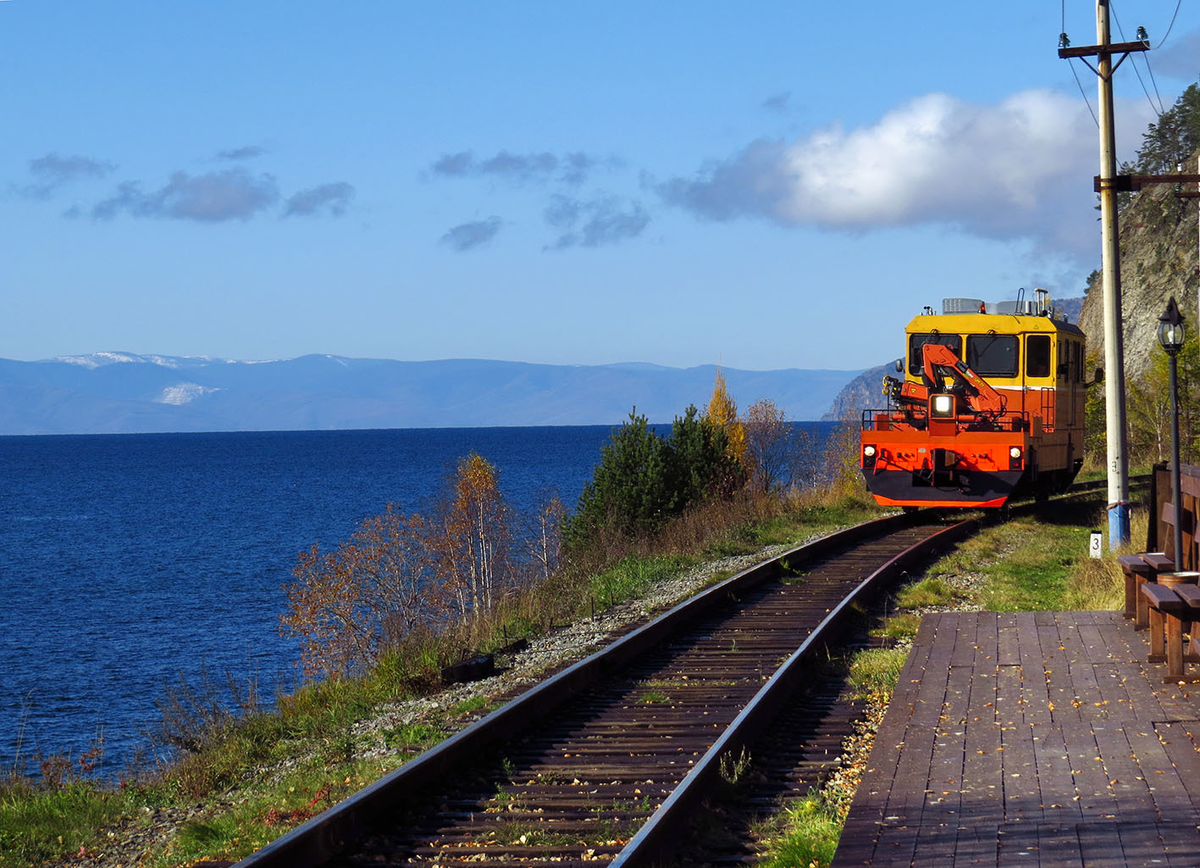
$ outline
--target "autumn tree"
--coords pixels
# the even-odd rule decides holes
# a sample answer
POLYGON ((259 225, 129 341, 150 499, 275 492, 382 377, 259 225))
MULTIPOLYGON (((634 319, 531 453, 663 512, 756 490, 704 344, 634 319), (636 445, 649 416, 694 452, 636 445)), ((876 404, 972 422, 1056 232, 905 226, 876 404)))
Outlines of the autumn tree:
MULTIPOLYGON (((1129 451, 1136 461, 1149 463, 1169 460, 1171 451, 1171 425, 1169 375, 1169 359, 1165 352, 1158 351, 1152 357, 1150 368, 1139 377, 1129 379, 1126 386, 1129 424, 1129 451)), ((1195 334, 1189 333, 1184 347, 1177 357, 1177 374, 1179 409, 1181 460, 1190 463, 1197 458, 1197 439, 1200 435, 1200 355, 1195 334)))
MULTIPOLYGON (((294 582, 284 586, 289 606, 280 619, 281 632, 301 639, 301 662, 306 674, 337 677, 362 671, 380 660, 384 653, 405 637, 422 629, 443 630, 449 625, 466 621, 473 629, 481 615, 492 608, 511 579, 512 517, 498 486, 498 470, 476 453, 461 459, 447 488, 447 496, 429 518, 403 514, 389 504, 384 514, 363 520, 349 539, 332 551, 322 551, 317 544, 301 554, 293 571, 294 582)), ((553 524, 562 506, 549 505, 543 514, 538 559, 545 571, 552 570, 558 544, 553 524)))
POLYGON ((532 514, 522 521, 522 533, 529 571, 535 580, 546 581, 557 568, 561 560, 562 548, 562 528, 566 515, 566 508, 556 493, 551 492, 541 498, 532 514))
POLYGON ((751 484, 756 490, 767 492, 787 485, 793 477, 798 457, 797 451, 807 448, 807 438, 787 422, 785 414, 771 400, 763 398, 748 406, 743 424, 746 437, 746 462, 751 484))
POLYGON ((439 510, 435 540, 437 550, 436 569, 443 584, 454 596, 460 613, 474 620, 493 608, 507 576, 510 562, 511 522, 510 510, 499 489, 497 468, 477 453, 472 453, 459 461, 453 482, 449 501, 439 510))
POLYGON ((867 493, 859 462, 861 443, 861 419, 855 411, 848 411, 839 422, 837 427, 826 442, 823 453, 823 483, 832 496, 867 502, 873 502, 867 493))
POLYGON ((351 674, 373 664, 392 642, 420 626, 433 626, 445 618, 447 610, 428 556, 430 527, 419 515, 404 515, 389 505, 384 514, 364 520, 351 537, 334 551, 322 552, 317 544, 301 554, 293 570, 294 582, 284 586, 289 608, 280 618, 281 633, 301 638, 301 662, 305 673, 334 677, 351 674))
POLYGON ((728 392, 724 375, 718 366, 716 371, 714 389, 704 417, 724 430, 728 443, 728 450, 733 459, 744 464, 746 451, 746 435, 744 427, 738 416, 738 407, 728 392))

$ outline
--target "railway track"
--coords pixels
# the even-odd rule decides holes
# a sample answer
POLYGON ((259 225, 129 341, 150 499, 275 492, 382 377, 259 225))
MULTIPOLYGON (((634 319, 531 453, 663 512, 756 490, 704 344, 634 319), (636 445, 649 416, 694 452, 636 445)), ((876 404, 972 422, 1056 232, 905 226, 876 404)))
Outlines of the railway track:
MULTIPOLYGON (((771 726, 790 695, 812 677, 812 667, 882 583, 976 530, 977 519, 946 525, 934 516, 895 516, 864 524, 791 551, 714 586, 528 692, 364 790, 239 863, 246 868, 281 865, 448 865, 457 863, 505 866, 540 864, 644 864, 669 851, 702 798, 744 762, 746 745, 771 726)), ((813 723, 829 740, 838 735, 838 711, 813 723)))
MULTIPOLYGON (((828 769, 857 709, 822 680, 816 664, 885 583, 976 531, 978 518, 947 524, 929 511, 873 521, 802 546, 719 583, 530 690, 418 758, 239 863, 239 867, 395 865, 640 865, 675 851, 700 802, 745 765, 747 745, 762 736, 762 749, 772 755, 769 790, 802 793, 828 769)), ((1095 497, 1104 482, 1075 485, 1065 498, 1095 497)), ((737 844, 723 848, 719 861, 730 865, 741 860, 737 844)), ((1011 508, 1014 516, 1039 508, 1032 502, 1011 508)))

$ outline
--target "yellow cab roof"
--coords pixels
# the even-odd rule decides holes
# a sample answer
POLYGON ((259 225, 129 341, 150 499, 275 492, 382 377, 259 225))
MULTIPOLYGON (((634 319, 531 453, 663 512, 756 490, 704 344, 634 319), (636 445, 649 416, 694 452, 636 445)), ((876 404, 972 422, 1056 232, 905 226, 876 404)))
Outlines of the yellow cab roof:
POLYGON ((982 334, 992 330, 999 334, 1012 334, 1044 332, 1049 333, 1058 332, 1076 335, 1083 335, 1079 327, 1064 320, 1058 320, 1046 316, 979 313, 957 313, 951 314, 918 315, 907 325, 906 334, 921 334, 936 331, 945 334, 982 334))

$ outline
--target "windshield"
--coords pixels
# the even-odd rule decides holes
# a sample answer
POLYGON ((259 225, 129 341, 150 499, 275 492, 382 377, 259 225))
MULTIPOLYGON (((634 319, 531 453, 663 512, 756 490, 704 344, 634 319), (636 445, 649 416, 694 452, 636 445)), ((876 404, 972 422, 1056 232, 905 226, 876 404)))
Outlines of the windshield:
POLYGON ((933 344, 947 346, 961 359, 962 355, 962 337, 957 334, 943 334, 934 332, 914 334, 910 335, 909 352, 909 373, 915 375, 921 374, 923 365, 922 347, 927 344, 933 344))
POLYGON ((968 366, 981 376, 1001 376, 1012 377, 1018 374, 1019 341, 1016 335, 991 335, 983 334, 967 336, 967 356, 965 360, 968 366))

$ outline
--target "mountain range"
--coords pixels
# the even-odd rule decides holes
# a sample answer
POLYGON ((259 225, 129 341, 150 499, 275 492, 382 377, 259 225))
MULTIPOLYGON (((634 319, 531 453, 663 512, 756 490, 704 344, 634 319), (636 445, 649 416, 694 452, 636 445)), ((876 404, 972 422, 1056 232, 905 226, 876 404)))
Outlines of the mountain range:
MULTIPOLYGON (((711 396, 717 368, 710 365, 681 369, 641 363, 574 366, 466 359, 416 362, 309 355, 287 360, 253 362, 211 358, 105 352, 39 361, 0 360, 0 434, 54 434, 564 425, 619 424, 634 408, 653 422, 669 422, 691 403, 703 408, 711 396)), ((816 420, 829 410, 835 396, 859 371, 803 370, 748 371, 722 368, 729 392, 743 409, 758 398, 769 398, 793 420, 816 420)))

